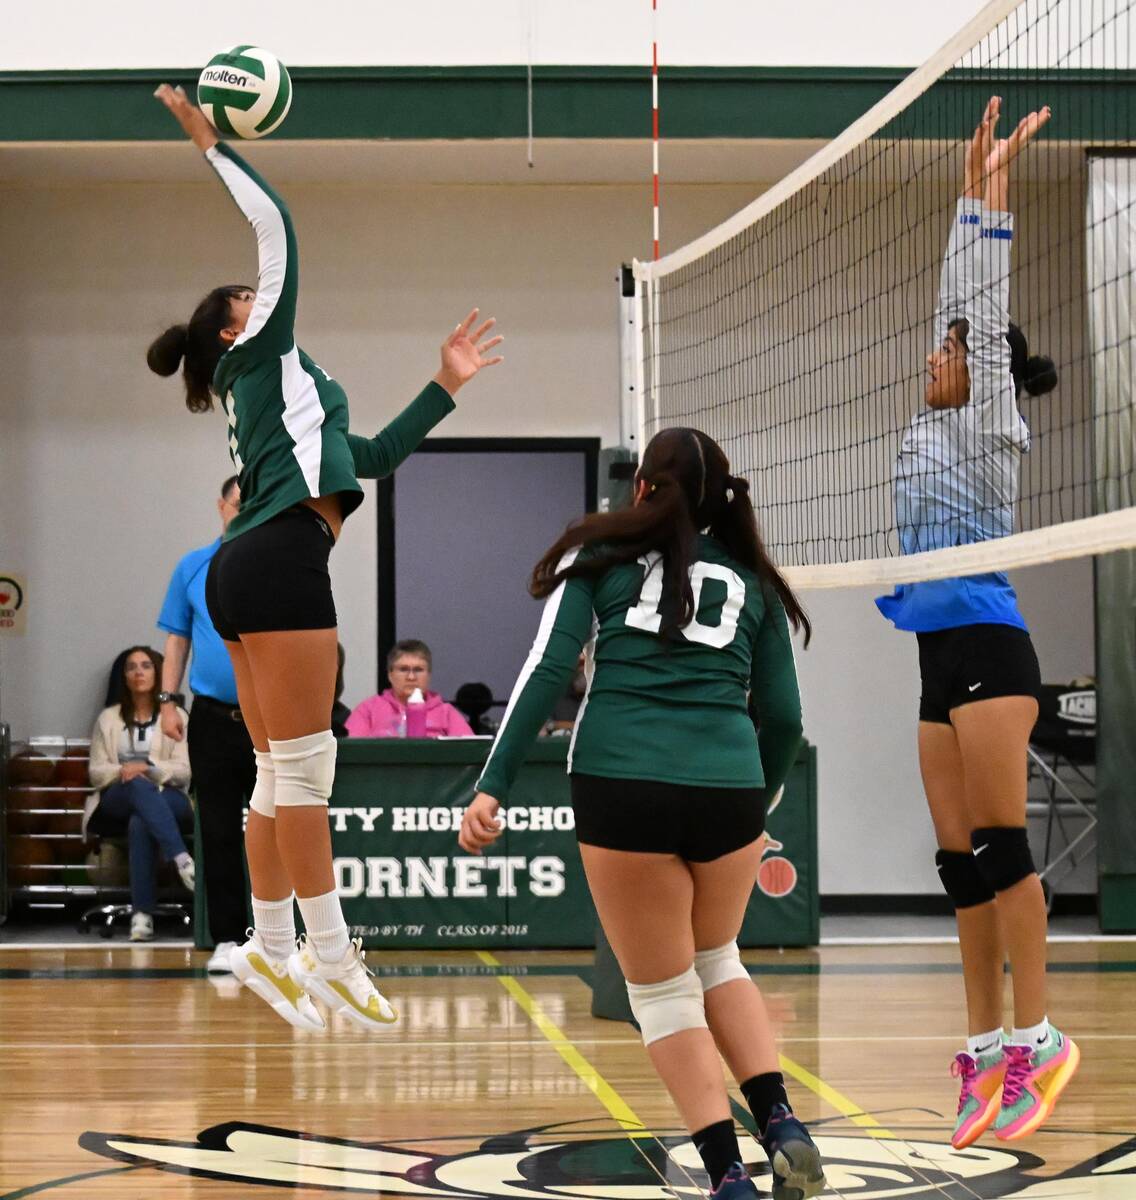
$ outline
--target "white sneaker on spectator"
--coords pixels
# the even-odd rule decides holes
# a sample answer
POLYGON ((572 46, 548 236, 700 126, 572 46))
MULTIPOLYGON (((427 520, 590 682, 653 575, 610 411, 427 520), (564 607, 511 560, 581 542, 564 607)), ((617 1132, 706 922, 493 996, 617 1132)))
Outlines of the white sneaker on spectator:
POLYGON ((135 942, 151 941, 154 937, 154 928, 152 916, 146 912, 136 911, 132 915, 130 929, 130 941, 135 942))
POLYGON ((195 889, 195 865, 192 857, 187 857, 177 868, 179 876, 184 886, 192 893, 195 889))
POLYGON ((293 982, 328 1005, 333 1013, 340 1013, 360 1026, 375 1031, 398 1020, 398 1014, 372 983, 372 974, 365 964, 360 938, 352 940, 340 963, 331 963, 321 960, 305 938, 301 937, 297 951, 288 959, 288 970, 293 982))
POLYGON ((230 961, 231 952, 236 948, 237 943, 230 941, 224 941, 217 944, 206 965, 207 974, 232 974, 232 967, 230 961))
POLYGON ((324 1030, 325 1023, 304 989, 291 978, 288 967, 288 961, 270 956, 255 931, 250 929, 248 940, 232 949, 229 956, 230 969, 237 979, 272 1007, 278 1014, 295 1027, 310 1030, 324 1030))

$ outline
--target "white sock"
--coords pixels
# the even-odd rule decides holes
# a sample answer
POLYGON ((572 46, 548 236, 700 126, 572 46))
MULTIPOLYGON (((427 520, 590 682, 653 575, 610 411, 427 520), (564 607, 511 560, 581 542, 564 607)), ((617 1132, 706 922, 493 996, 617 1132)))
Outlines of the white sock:
POLYGON ((1003 1029, 999 1028, 989 1032, 967 1037, 967 1052, 976 1059, 980 1054, 989 1054, 993 1049, 1001 1047, 1003 1038, 1003 1029))
POLYGON ((347 928, 337 892, 333 890, 323 895, 307 898, 297 897, 307 936, 318 957, 325 962, 338 963, 344 956, 350 944, 347 928))
POLYGON ((271 957, 285 960, 295 949, 296 936, 292 895, 282 900, 264 901, 252 896, 252 904, 254 919, 254 926, 264 948, 271 957))
POLYGON ((1022 1028, 1014 1027, 1010 1039, 1011 1043, 1017 1045, 1028 1045, 1032 1048, 1036 1049, 1044 1045, 1048 1042, 1050 1034, 1049 1022, 1046 1016, 1039 1023, 1033 1026, 1022 1028))
POLYGON ((179 868, 193 861, 188 852, 183 852, 175 856, 175 865, 179 868))

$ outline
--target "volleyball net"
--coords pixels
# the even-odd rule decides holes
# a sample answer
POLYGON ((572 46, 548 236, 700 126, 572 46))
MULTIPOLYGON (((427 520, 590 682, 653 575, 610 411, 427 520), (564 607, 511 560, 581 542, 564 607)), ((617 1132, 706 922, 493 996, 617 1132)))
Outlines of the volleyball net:
POLYGON ((656 262, 635 262, 640 449, 658 429, 682 424, 703 429, 722 444, 736 474, 747 476, 770 550, 796 587, 882 584, 965 575, 1136 546, 1136 452, 1133 260, 1136 256, 1136 23, 1132 0, 994 0, 940 51, 826 147, 716 229, 656 262), (1007 166, 1005 146, 1021 119, 1050 107, 1052 115, 1007 166), (992 96, 1000 97, 1000 120, 985 142, 977 131, 992 96))

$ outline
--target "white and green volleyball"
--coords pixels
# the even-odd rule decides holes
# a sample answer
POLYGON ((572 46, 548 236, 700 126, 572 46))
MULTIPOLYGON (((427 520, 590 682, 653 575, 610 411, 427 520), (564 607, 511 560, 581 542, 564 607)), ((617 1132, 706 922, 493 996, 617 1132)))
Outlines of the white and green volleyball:
POLYGON ((257 139, 275 131, 287 115, 292 100, 292 85, 287 69, 273 53, 250 45, 237 45, 214 56, 202 71, 198 83, 198 105, 220 133, 245 139, 257 139))

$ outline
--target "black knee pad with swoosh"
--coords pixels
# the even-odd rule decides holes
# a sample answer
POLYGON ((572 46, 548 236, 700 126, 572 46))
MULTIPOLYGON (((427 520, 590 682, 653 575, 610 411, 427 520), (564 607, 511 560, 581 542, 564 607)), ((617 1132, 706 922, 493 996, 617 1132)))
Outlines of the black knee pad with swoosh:
POLYGON ((974 862, 986 883, 996 892, 1006 890, 1034 873, 1035 869, 1025 827, 989 827, 972 830, 971 839, 974 862))
POLYGON ((949 851, 940 849, 936 854, 935 859, 941 883, 957 911, 994 901, 995 896, 994 889, 987 883, 971 851, 949 851))

